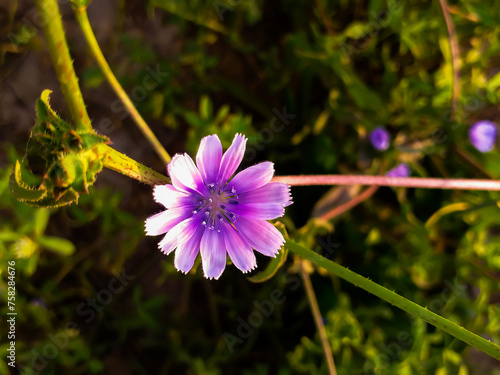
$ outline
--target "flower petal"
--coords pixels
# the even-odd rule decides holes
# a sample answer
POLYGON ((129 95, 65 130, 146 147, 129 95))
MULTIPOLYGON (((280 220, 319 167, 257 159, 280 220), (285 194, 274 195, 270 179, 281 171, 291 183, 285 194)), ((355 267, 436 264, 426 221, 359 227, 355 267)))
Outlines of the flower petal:
POLYGON ((283 183, 269 183, 261 187, 241 194, 239 194, 239 203, 245 204, 256 203, 264 203, 268 204, 279 203, 286 207, 292 203, 291 199, 290 186, 283 183))
POLYGON ((176 154, 168 165, 168 170, 173 186, 178 190, 184 191, 192 194, 195 191, 203 195, 207 190, 203 182, 202 176, 190 156, 186 154, 176 154))
POLYGON ((267 256, 275 257, 281 247, 285 241, 282 234, 271 224, 269 222, 262 220, 253 220, 243 217, 239 217, 235 223, 236 228, 245 236, 245 238, 252 248, 261 253, 267 256))
POLYGON ((171 229, 164 237, 160 242, 158 246, 162 252, 168 255, 170 253, 178 246, 185 243, 192 237, 196 230, 200 225, 200 217, 201 216, 197 215, 181 222, 171 229))
POLYGON ((228 204, 228 210, 233 213, 239 216, 244 216, 248 218, 266 220, 270 220, 275 219, 284 215, 285 211, 283 203, 279 202, 272 203, 258 203, 228 204))
POLYGON ((175 209, 169 209, 154 215, 145 220, 145 225, 146 235, 159 235, 167 232, 184 220, 193 215, 188 209, 184 208, 177 208, 175 209))
POLYGON ((192 268, 194 264, 196 257, 199 252, 201 239, 204 232, 205 226, 199 225, 195 232, 189 240, 183 244, 180 244, 175 252, 174 265, 177 270, 185 273, 189 272, 192 268))
POLYGON ((153 195, 156 202, 161 204, 169 209, 174 208, 189 206, 193 206, 197 204, 201 197, 186 193, 182 191, 177 190, 173 185, 168 184, 166 185, 156 185, 153 191, 153 195))
POLYGON ((251 247, 247 241, 231 226, 227 226, 224 232, 224 239, 226 247, 228 254, 234 265, 244 273, 248 272, 256 267, 256 260, 255 255, 251 247))
POLYGON ((219 278, 224 270, 226 263, 226 251, 223 234, 215 229, 209 229, 206 226, 201 240, 200 247, 203 269, 205 277, 217 279, 219 278))
POLYGON ((222 145, 217 135, 213 135, 202 138, 196 158, 196 163, 201 174, 206 184, 215 183, 217 180, 222 157, 222 145))
POLYGON ((247 139, 241 134, 236 134, 230 147, 226 151, 223 155, 217 180, 224 185, 235 172, 240 164, 243 158, 246 146, 247 139))
POLYGON ((239 194, 256 189, 268 183, 272 179, 274 172, 274 167, 272 162, 263 162, 256 165, 250 167, 238 173, 228 184, 228 186, 234 187, 236 191, 236 194, 239 194))

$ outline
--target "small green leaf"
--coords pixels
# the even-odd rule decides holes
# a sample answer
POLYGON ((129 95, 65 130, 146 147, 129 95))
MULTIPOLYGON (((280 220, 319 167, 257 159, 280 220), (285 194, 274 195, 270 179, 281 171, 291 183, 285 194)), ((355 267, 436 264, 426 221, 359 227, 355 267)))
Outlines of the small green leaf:
POLYGON ((199 111, 200 109, 200 115, 203 120, 209 120, 212 118, 213 112, 213 107, 211 101, 209 97, 205 95, 203 95, 200 101, 200 106, 199 111))
POLYGON ((22 235, 23 234, 12 232, 0 232, 0 242, 17 241, 22 235))
MULTIPOLYGON (((270 262, 266 268, 262 271, 254 276, 248 277, 248 280, 255 283, 261 283, 266 281, 273 277, 281 266, 283 265, 287 258, 288 253, 288 249, 282 247, 279 251, 275 258, 272 258, 270 262)), ((277 229, 281 232, 286 240, 288 237, 284 224, 278 221, 275 225, 277 229)))
POLYGON ((225 119, 226 119, 230 111, 230 107, 227 105, 222 105, 224 106, 220 107, 216 115, 216 117, 214 120, 215 123, 220 123, 225 119))
POLYGON ((205 122, 196 114, 192 112, 186 111, 182 114, 184 118, 191 126, 192 126, 196 128, 202 128, 205 124, 205 122))
POLYGON ((46 228, 50 215, 50 211, 47 209, 40 209, 35 211, 34 218, 34 232, 36 237, 41 236, 44 232, 46 228))
POLYGON ((50 250, 63 256, 68 256, 73 254, 75 250, 75 247, 73 243, 65 239, 57 237, 47 236, 42 236, 37 239, 38 244, 44 248, 50 250))

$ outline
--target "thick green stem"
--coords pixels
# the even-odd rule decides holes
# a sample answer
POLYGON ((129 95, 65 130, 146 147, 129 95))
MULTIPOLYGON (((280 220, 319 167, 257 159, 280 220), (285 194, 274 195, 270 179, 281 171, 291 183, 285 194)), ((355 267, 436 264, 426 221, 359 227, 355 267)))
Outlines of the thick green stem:
POLYGON ((63 27, 62 20, 58 5, 56 0, 35 0, 36 7, 41 21, 42 27, 49 50, 60 85, 63 94, 70 111, 72 118, 77 130, 93 131, 92 127, 82 96, 69 52, 63 27))
POLYGON ((86 7, 74 4, 73 7, 76 18, 85 37, 92 53, 99 65, 106 78, 117 95, 121 100, 134 121, 153 147, 165 164, 169 163, 171 159, 170 155, 167 152, 139 113, 130 99, 114 75, 107 62, 99 46, 91 27, 87 14, 86 7))
POLYGON ((325 258, 318 254, 288 239, 285 245, 289 250, 310 261, 316 265, 324 268, 333 274, 369 292, 414 316, 419 318, 459 339, 499 360, 500 360, 500 346, 483 338, 448 320, 436 314, 374 282, 325 258))
POLYGON ((104 166, 129 177, 152 186, 159 185, 164 185, 170 183, 169 178, 141 164, 108 146, 107 145, 106 155, 104 162, 104 166))

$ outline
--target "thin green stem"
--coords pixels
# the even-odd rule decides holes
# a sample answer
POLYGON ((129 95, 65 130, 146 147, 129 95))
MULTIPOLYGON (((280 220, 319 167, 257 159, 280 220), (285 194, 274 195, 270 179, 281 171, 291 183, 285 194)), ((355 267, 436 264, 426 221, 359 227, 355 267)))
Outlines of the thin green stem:
POLYGON ((288 239, 285 245, 289 250, 319 266, 324 268, 333 274, 369 292, 414 316, 422 319, 432 325, 499 360, 500 360, 500 346, 483 338, 448 320, 434 313, 382 286, 338 264, 333 262, 310 250, 288 239))
POLYGON ((300 270, 301 276, 304 282, 304 286, 308 299, 311 309, 312 314, 318 331, 327 363, 330 375, 337 375, 334 359, 332 353, 328 340, 326 332, 319 307, 313 287, 309 275, 304 268, 301 260, 300 270))
POLYGON ((169 164, 171 157, 151 130, 145 121, 139 113, 130 99, 116 78, 108 64, 99 46, 90 24, 87 13, 86 7, 75 5, 73 7, 76 18, 85 37, 92 53, 109 83, 117 95, 124 104, 128 112, 134 121, 153 147, 165 164, 169 164))
POLYGON ((162 185, 170 183, 169 178, 141 164, 108 146, 107 146, 106 155, 104 162, 104 166, 129 177, 152 186, 158 185, 162 185))
POLYGON ((58 5, 57 0, 36 0, 35 3, 40 19, 45 21, 41 23, 56 73, 63 94, 70 111, 72 118, 77 130, 93 131, 92 125, 87 112, 80 89, 78 84, 78 80, 75 73, 67 44, 63 27, 62 20, 58 5))

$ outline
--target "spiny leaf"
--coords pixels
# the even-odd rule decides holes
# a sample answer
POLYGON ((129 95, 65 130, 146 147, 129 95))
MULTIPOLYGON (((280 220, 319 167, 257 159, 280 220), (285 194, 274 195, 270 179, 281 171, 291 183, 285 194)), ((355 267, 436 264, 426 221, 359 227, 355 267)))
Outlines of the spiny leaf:
POLYGON ((35 202, 41 199, 46 196, 47 190, 43 188, 39 189, 36 187, 31 186, 23 179, 23 175, 21 171, 21 165, 19 161, 16 161, 16 164, 14 170, 11 175, 9 180, 9 184, 12 195, 17 199, 24 202, 35 202))
POLYGON ((12 193, 16 198, 35 207, 57 207, 73 203, 78 201, 79 194, 88 192, 88 187, 94 183, 96 176, 103 168, 103 159, 105 155, 105 145, 109 143, 109 139, 92 132, 82 132, 73 130, 71 125, 59 118, 49 105, 50 90, 44 90, 37 102, 37 120, 30 139, 26 156, 22 163, 17 165, 12 175, 10 184, 12 193))

